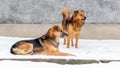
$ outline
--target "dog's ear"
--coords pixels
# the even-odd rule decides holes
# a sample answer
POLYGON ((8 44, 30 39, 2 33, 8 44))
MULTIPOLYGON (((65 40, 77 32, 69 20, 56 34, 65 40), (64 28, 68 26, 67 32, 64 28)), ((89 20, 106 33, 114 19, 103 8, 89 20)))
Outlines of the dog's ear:
POLYGON ((84 12, 83 13, 86 11, 82 10, 77 10, 73 12, 75 13, 73 14, 76 14, 80 12, 84 12))
POLYGON ((47 36, 50 38, 55 38, 54 31, 52 28, 50 28, 47 33, 47 36))
POLYGON ((76 10, 75 9, 74 14, 77 14, 79 11, 80 10, 76 10))
POLYGON ((84 10, 80 10, 83 12, 84 12, 84 10))
POLYGON ((55 24, 54 29, 54 30, 59 31, 59 26, 56 26, 55 24))

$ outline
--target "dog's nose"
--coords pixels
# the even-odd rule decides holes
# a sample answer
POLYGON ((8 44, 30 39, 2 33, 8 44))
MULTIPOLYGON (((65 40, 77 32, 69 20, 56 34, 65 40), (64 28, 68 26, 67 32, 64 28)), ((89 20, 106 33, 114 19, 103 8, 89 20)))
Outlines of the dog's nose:
POLYGON ((86 20, 86 17, 84 17, 84 20, 86 20))

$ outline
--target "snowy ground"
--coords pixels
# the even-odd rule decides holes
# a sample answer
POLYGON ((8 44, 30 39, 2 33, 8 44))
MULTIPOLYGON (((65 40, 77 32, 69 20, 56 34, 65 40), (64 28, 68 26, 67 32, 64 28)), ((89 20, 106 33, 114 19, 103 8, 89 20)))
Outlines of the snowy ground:
POLYGON ((27 58, 25 59, 32 58, 59 58, 72 59, 70 58, 77 59, 95 59, 97 60, 102 59, 117 60, 119 59, 120 61, 120 40, 90 40, 80 39, 79 42, 79 48, 77 49, 72 47, 68 49, 67 49, 65 45, 63 45, 63 39, 61 39, 60 48, 59 46, 60 50, 60 51, 67 52, 75 55, 77 56, 62 57, 56 56, 52 56, 36 55, 27 55, 25 56, 21 55, 23 56, 17 55, 13 55, 10 53, 10 49, 11 47, 16 41, 24 39, 32 39, 30 38, 25 38, 9 37, 1 37, 0 35, 0 59, 13 58, 27 58))
MULTIPOLYGON (((62 57, 64 56, 53 56, 37 55, 25 55, 27 56, 23 55, 23 56, 18 55, 14 55, 10 54, 10 48, 16 41, 24 39, 32 39, 30 38, 24 38, 10 37, 6 37, 0 36, 0 59, 32 59, 30 58, 34 59, 38 58, 38 59, 40 58, 47 59, 51 58, 62 59, 60 58, 65 59, 86 59, 90 60, 88 59, 101 60, 120 60, 120 40, 92 40, 80 39, 79 42, 79 48, 77 49, 72 47, 68 49, 67 49, 65 45, 63 45, 63 39, 61 39, 60 48, 59 46, 60 50, 60 51, 67 52, 75 55, 77 56, 62 57)), ((12 68, 16 68, 16 66, 20 68, 23 67, 30 68, 34 68, 32 67, 36 66, 36 68, 38 68, 42 66, 47 68, 47 66, 55 67, 58 66, 58 68, 62 68, 66 67, 70 68, 77 67, 86 68, 90 67, 94 68, 98 67, 103 68, 113 68, 115 65, 117 68, 120 67, 120 62, 112 62, 103 64, 103 63, 96 64, 92 64, 78 65, 62 65, 53 63, 39 62, 22 61, 18 61, 2 60, 4 61, 0 61, 0 68, 4 68, 12 66, 12 68)))

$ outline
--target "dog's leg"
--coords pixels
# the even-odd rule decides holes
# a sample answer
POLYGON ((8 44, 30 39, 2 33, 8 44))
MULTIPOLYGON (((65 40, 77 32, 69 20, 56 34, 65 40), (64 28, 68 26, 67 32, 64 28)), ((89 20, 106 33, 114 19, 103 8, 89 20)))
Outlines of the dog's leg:
POLYGON ((76 41, 75 48, 78 48, 78 41, 80 36, 80 32, 76 34, 75 37, 76 37, 76 41))
POLYGON ((67 53, 61 52, 57 50, 58 51, 51 50, 47 49, 49 50, 45 50, 41 53, 39 54, 47 55, 60 56, 75 56, 75 55, 67 53))
POLYGON ((71 37, 72 36, 68 35, 67 40, 67 48, 71 47, 70 46, 70 43, 71 37))
POLYGON ((57 52, 57 56, 76 56, 69 53, 57 52))
POLYGON ((64 38, 64 45, 66 45, 66 38, 64 38))
POLYGON ((56 51, 53 52, 48 54, 51 55, 62 56, 74 56, 74 55, 67 53, 56 51))
POLYGON ((73 38, 72 36, 71 41, 72 47, 74 47, 74 43, 73 38))
POLYGON ((70 46, 70 40, 72 44, 73 47, 74 45, 73 39, 74 35, 74 32, 72 30, 70 34, 68 34, 67 43, 67 48, 71 47, 70 46))

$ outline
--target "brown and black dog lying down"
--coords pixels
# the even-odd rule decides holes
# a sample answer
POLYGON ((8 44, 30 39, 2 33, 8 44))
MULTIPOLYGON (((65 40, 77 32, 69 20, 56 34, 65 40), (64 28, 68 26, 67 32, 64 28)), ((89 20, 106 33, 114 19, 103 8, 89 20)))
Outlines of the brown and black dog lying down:
POLYGON ((72 16, 71 18, 70 15, 70 9, 65 9, 61 10, 61 12, 63 16, 62 24, 63 30, 64 32, 68 33, 68 35, 67 40, 65 37, 64 42, 65 46, 67 41, 67 48, 71 47, 70 46, 70 40, 72 44, 73 47, 74 45, 73 41, 74 35, 76 39, 75 48, 78 48, 78 40, 80 36, 80 33, 81 29, 85 22, 86 17, 85 14, 84 10, 75 10, 73 15, 72 16))
POLYGON ((52 27, 51 27, 46 34, 41 37, 35 39, 29 40, 25 40, 19 41, 12 46, 10 51, 11 51, 12 54, 19 55, 23 55, 32 54, 30 55, 34 54, 49 55, 64 56, 74 56, 72 54, 60 52, 58 48, 59 46, 60 37, 68 36, 67 35, 67 34, 63 32, 62 28, 56 25, 52 27))

